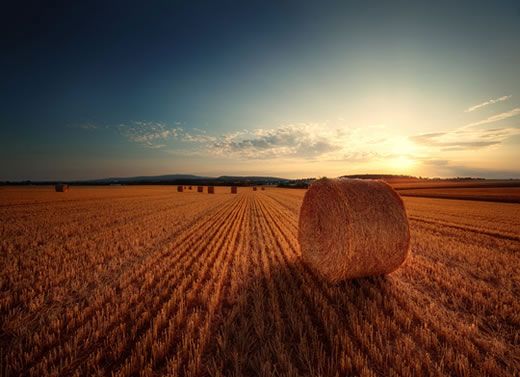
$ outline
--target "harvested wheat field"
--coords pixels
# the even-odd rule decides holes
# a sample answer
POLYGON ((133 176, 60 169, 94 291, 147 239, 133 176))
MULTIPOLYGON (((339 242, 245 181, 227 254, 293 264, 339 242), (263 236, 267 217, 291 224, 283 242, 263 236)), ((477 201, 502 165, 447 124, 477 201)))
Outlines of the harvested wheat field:
POLYGON ((520 204, 404 197, 410 223, 410 254, 403 266, 389 275, 329 284, 302 262, 298 240, 298 217, 305 190, 270 189, 264 192, 246 188, 231 196, 229 187, 215 187, 215 195, 199 195, 195 192, 178 192, 174 186, 75 188, 65 195, 56 193, 53 187, 29 188, 0 188, 0 363, 3 376, 135 376, 512 376, 520 373, 520 204))
POLYGON ((425 197, 450 199, 465 200, 473 200, 512 203, 520 203, 520 187, 512 187, 490 188, 483 187, 481 188, 451 188, 429 189, 407 189, 399 190, 399 193, 403 196, 425 197))

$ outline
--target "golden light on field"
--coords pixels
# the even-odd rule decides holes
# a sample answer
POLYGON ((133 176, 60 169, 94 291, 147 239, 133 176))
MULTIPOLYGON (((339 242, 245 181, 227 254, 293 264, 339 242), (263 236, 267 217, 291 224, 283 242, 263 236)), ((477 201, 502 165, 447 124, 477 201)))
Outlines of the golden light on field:
MULTIPOLYGON (((468 375, 477 370, 488 376, 514 375, 519 369, 516 344, 520 304, 511 283, 520 269, 520 205, 473 200, 520 200, 519 187, 512 187, 505 197, 500 189, 481 187, 476 197, 460 182, 454 182, 454 190, 428 189, 425 195, 449 197, 453 200, 404 197, 410 225, 410 256, 400 268, 388 276, 329 284, 319 278, 303 263, 298 238, 299 213, 305 190, 269 188, 265 190, 240 189, 232 195, 229 187, 216 187, 215 195, 203 195, 193 190, 178 192, 174 186, 73 187, 66 193, 54 193, 54 187, 0 188, 0 266, 0 306, 2 373, 7 376, 106 375, 206 376, 297 375, 307 376, 372 375, 391 370, 397 375, 423 375, 433 370, 437 376, 468 375)), ((414 182, 400 182, 407 188, 414 187, 414 182)), ((409 195, 421 195, 419 190, 411 190, 409 195)))

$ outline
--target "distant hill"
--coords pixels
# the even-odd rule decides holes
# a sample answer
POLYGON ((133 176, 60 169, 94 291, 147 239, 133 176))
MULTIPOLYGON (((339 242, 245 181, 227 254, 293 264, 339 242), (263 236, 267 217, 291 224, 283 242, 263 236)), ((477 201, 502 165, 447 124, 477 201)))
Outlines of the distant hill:
POLYGON ((227 176, 213 177, 184 174, 170 174, 172 175, 148 176, 124 177, 115 177, 82 181, 72 182, 70 183, 99 185, 116 184, 156 184, 209 185, 263 185, 267 184, 274 185, 289 181, 287 179, 278 177, 260 176, 227 176))
POLYGON ((258 182, 258 181, 275 183, 289 181, 289 180, 285 178, 264 176, 221 176, 215 179, 225 182, 240 181, 245 181, 258 182))
POLYGON ((213 179, 210 177, 198 176, 194 175, 184 174, 169 174, 171 175, 149 176, 123 177, 114 177, 81 181, 82 183, 101 184, 122 183, 143 182, 141 183, 150 182, 156 182, 154 183, 182 180, 200 180, 213 179))
POLYGON ((279 177, 263 176, 223 176, 215 177, 191 175, 192 174, 168 174, 170 175, 146 176, 124 177, 113 177, 96 179, 80 180, 56 180, 34 181, 29 180, 19 181, 10 181, 0 182, 3 185, 48 185, 60 182, 76 185, 134 185, 145 184, 152 185, 156 184, 191 185, 234 185, 241 186, 264 185, 276 185, 285 183, 291 180, 279 177))
POLYGON ((378 179, 391 181, 402 180, 410 181, 414 181, 422 179, 414 176, 404 175, 382 174, 359 174, 355 175, 346 175, 339 177, 341 178, 364 179, 378 179))

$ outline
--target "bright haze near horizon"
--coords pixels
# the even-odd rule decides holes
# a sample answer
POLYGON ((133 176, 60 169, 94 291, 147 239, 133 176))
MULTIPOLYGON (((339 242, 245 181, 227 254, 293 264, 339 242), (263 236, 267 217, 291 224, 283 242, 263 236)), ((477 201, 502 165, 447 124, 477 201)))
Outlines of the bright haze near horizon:
POLYGON ((520 6, 517 1, 425 2, 303 2, 295 1, 249 2, 230 1, 94 2, 51 1, 2 6, 0 129, 0 180, 77 179, 179 173, 206 175, 275 175, 289 178, 367 173, 407 174, 421 176, 475 176, 491 178, 520 178, 520 6))

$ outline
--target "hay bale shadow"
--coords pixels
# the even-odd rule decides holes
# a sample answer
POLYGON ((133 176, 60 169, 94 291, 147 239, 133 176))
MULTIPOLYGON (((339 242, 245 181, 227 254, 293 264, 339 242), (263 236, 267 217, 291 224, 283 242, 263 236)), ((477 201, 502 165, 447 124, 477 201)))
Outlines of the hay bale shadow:
POLYGON ((318 277, 303 265, 277 265, 268 273, 259 274, 251 278, 241 286, 237 297, 226 297, 211 331, 211 340, 203 358, 207 374, 213 376, 245 376, 292 375, 321 376, 336 375, 337 352, 332 340, 336 331, 352 332, 348 318, 363 319, 367 300, 373 301, 391 283, 384 277, 358 279, 331 285, 318 277))

